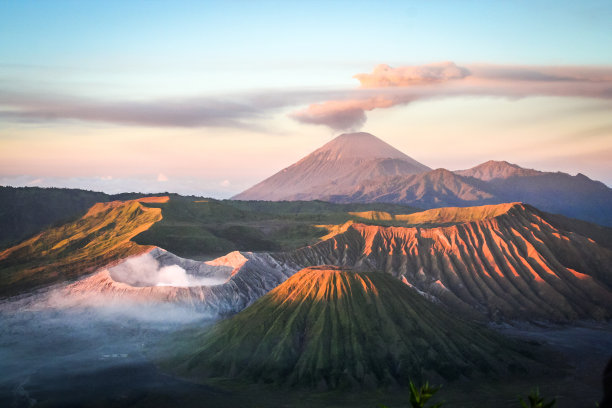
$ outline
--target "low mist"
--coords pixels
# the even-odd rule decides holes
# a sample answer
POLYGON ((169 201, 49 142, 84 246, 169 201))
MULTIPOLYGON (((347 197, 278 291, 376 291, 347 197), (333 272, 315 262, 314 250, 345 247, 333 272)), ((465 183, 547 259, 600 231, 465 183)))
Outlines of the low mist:
MULTIPOLYGON (((102 406, 131 406, 131 401, 122 402, 123 398, 142 398, 161 389, 171 392, 182 390, 199 393, 199 386, 185 383, 161 373, 154 363, 159 344, 177 332, 190 328, 200 329, 213 323, 212 316, 198 312, 189 306, 166 303, 138 303, 105 297, 101 294, 77 300, 67 297, 60 284, 55 288, 39 291, 33 294, 0 301, 0 403, 1 407, 42 407, 93 406, 96 402, 102 406)), ((174 274, 186 273, 178 269, 174 274)))

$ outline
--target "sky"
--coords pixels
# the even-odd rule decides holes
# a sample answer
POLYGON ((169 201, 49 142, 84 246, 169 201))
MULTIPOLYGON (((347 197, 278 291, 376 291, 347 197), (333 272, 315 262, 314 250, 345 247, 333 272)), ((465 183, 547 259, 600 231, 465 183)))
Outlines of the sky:
POLYGON ((228 198, 289 165, 345 131, 368 131, 431 168, 464 169, 494 158, 541 170, 580 173, 612 185, 612 1, 316 1, 300 2, 262 1, 59 1, 0 1, 0 185, 77 187, 113 193, 125 191, 170 192, 228 198))

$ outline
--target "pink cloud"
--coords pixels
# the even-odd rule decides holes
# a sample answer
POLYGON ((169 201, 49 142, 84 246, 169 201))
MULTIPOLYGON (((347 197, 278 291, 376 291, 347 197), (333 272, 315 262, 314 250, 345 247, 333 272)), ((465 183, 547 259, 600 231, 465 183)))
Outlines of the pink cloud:
POLYGON ((334 100, 316 104, 312 104, 305 109, 292 113, 291 117, 299 122, 311 124, 323 124, 335 130, 340 130, 358 127, 364 124, 366 120, 365 111, 370 111, 377 108, 385 108, 395 105, 394 101, 381 96, 358 100, 334 100))
POLYGON ((362 88, 401 87, 442 82, 457 79, 462 79, 470 75, 470 71, 463 67, 458 66, 452 62, 442 62, 415 66, 408 66, 393 68, 385 64, 381 64, 375 67, 371 74, 359 74, 352 76, 360 81, 362 88))
POLYGON ((581 97, 604 99, 612 99, 612 67, 568 67, 481 65, 462 67, 450 62, 394 68, 387 65, 378 65, 371 74, 360 74, 353 76, 360 81, 360 88, 346 94, 345 99, 338 99, 312 104, 306 108, 289 115, 302 123, 325 125, 335 130, 358 129, 367 121, 366 111, 410 103, 417 100, 446 97, 469 96, 493 96, 513 98, 522 98, 532 96, 581 97))

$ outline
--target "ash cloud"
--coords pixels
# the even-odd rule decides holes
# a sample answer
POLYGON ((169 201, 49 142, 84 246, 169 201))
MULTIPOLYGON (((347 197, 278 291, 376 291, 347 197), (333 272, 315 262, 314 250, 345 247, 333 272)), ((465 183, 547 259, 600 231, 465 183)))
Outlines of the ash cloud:
POLYGON ((300 122, 308 124, 323 124, 335 130, 356 129, 362 126, 366 121, 366 116, 364 112, 374 110, 372 109, 391 107, 395 101, 382 97, 375 97, 361 100, 329 101, 318 104, 313 104, 306 108, 293 113, 291 117, 300 122))
POLYGON ((195 276, 187 273, 185 269, 178 265, 173 265, 161 266, 157 260, 149 253, 144 255, 130 258, 124 262, 110 269, 111 276, 114 280, 138 287, 155 286, 170 286, 181 287, 204 286, 211 286, 221 284, 225 282, 227 278, 203 277, 195 276))

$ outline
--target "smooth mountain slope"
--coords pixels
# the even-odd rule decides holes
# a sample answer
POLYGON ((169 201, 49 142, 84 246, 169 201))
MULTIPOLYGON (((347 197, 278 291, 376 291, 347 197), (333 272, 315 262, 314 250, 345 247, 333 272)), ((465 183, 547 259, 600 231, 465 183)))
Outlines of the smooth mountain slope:
POLYGON ((318 189, 328 189, 330 185, 337 184, 336 180, 343 179, 342 183, 347 183, 355 184, 365 180, 386 176, 415 174, 429 170, 429 168, 411 158, 369 133, 355 133, 351 134, 342 134, 297 162, 249 189, 232 198, 238 200, 299 200, 303 194, 305 199, 310 200, 323 196, 327 193, 318 189))
MULTIPOLYGON (((129 241, 135 236, 163 218, 160 209, 145 207, 137 200, 123 202, 119 201, 94 204, 82 218, 59 227, 49 229, 17 245, 0 252, 0 296, 14 294, 47 284, 73 279, 91 272, 99 267, 124 258, 147 251, 151 247, 141 246, 129 241)), ((142 199, 146 201, 167 201, 168 197, 142 199)))
POLYGON ((453 309, 467 312, 476 311, 493 320, 506 319, 567 321, 579 319, 608 319, 612 317, 612 230, 594 226, 592 235, 584 223, 543 213, 528 205, 516 203, 509 205, 437 210, 411 215, 412 220, 429 224, 410 227, 386 227, 358 224, 349 225, 336 235, 324 241, 283 255, 287 260, 304 265, 336 264, 368 271, 381 270, 403 280, 424 293, 433 296, 453 309), (437 221, 442 221, 442 226, 436 226, 437 221))
POLYGON ((380 273, 361 273, 323 266, 302 270, 240 313, 186 343, 174 363, 179 365, 179 370, 188 376, 202 378, 234 378, 286 386, 326 389, 343 388, 371 388, 394 385, 407 386, 410 379, 434 378, 448 380, 484 374, 492 376, 510 371, 526 370, 534 362, 524 356, 527 350, 521 345, 505 339, 491 331, 460 320, 428 301, 412 289, 388 275, 380 273))

